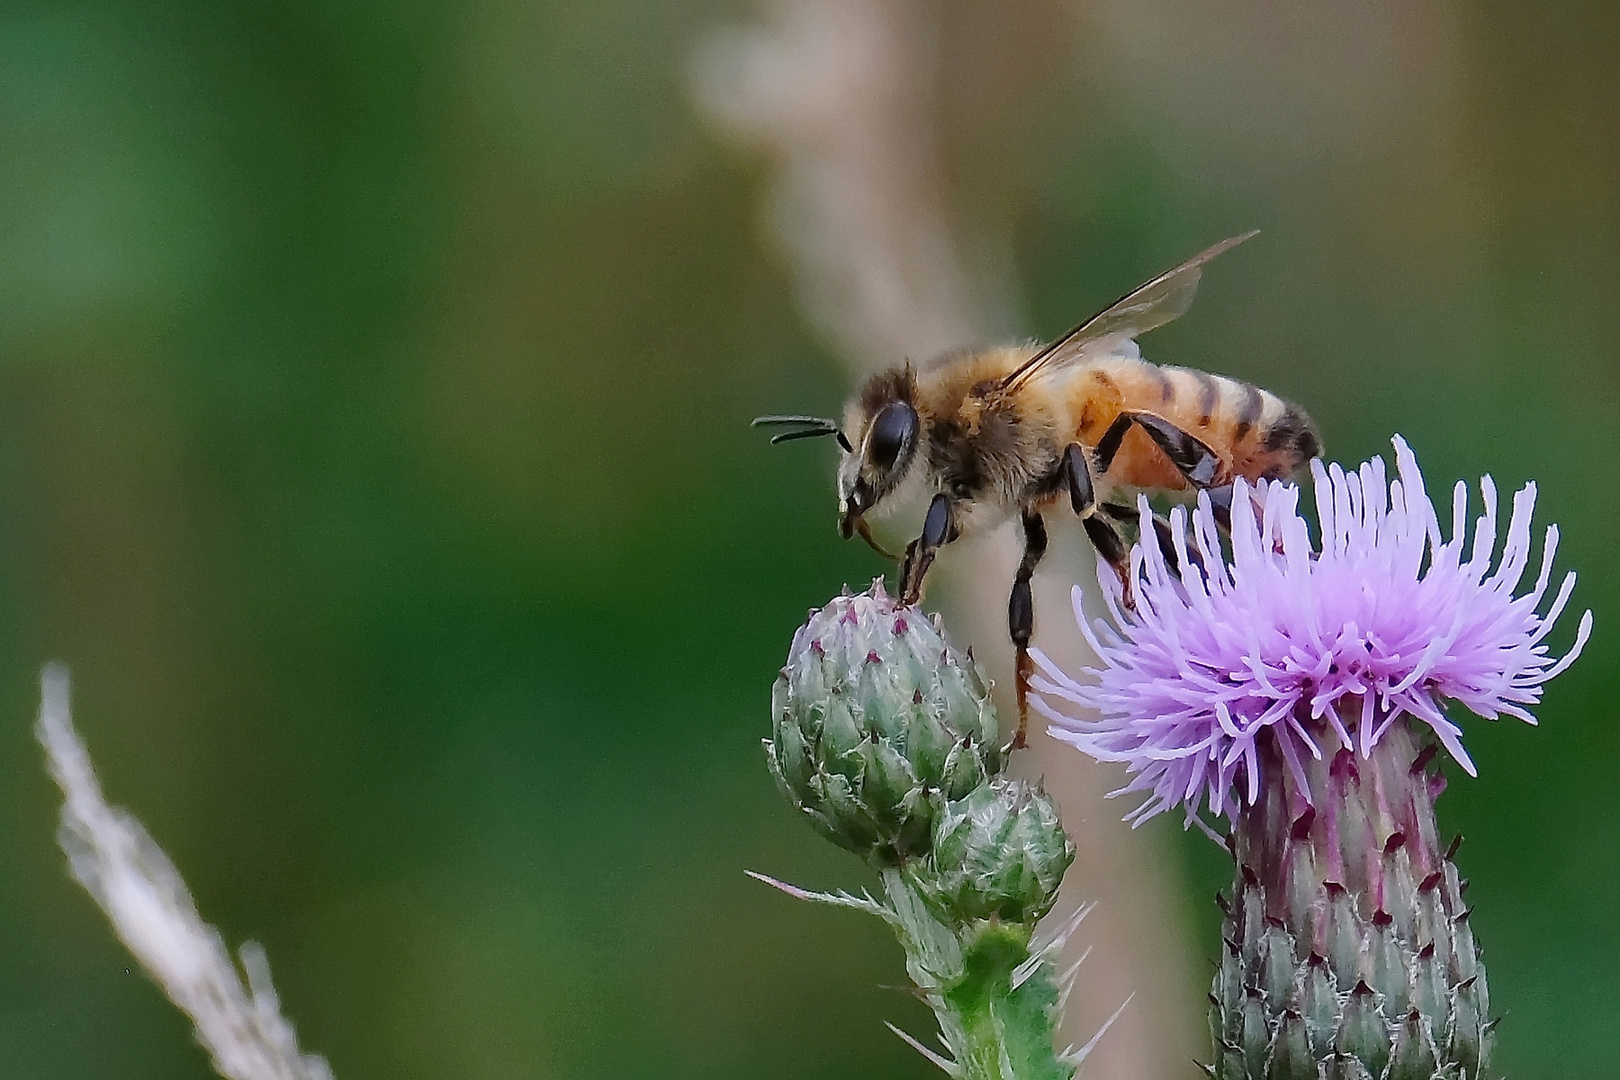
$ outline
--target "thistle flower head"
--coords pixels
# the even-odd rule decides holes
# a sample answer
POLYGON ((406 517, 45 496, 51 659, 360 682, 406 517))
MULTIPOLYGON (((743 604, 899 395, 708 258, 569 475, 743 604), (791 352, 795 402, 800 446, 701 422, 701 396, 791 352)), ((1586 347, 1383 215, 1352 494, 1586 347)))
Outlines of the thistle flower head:
POLYGON ((1443 710, 1453 702, 1488 720, 1505 714, 1530 723, 1544 683, 1573 662, 1590 634, 1591 612, 1582 617, 1574 645, 1559 659, 1545 641, 1570 598, 1576 575, 1567 573, 1546 607, 1558 529, 1548 526, 1533 588, 1516 595, 1531 566, 1533 483, 1516 493, 1499 556, 1496 488, 1488 476, 1481 481, 1484 510, 1467 535, 1468 494, 1460 481, 1454 491, 1449 537, 1443 534, 1413 454, 1398 436, 1394 441, 1398 478, 1389 480, 1378 457, 1353 472, 1312 462, 1320 541, 1300 514, 1298 487, 1276 481, 1237 485, 1232 507, 1230 561, 1223 554, 1210 501, 1203 495, 1191 517, 1193 540, 1189 550, 1185 510, 1172 512, 1179 577, 1155 543, 1138 544, 1131 554, 1136 606, 1124 611, 1112 575, 1099 574, 1113 623, 1088 624, 1076 589, 1075 613, 1099 661, 1075 680, 1038 654, 1035 707, 1053 722, 1049 732, 1099 759, 1125 762, 1133 778, 1119 793, 1149 793, 1131 817, 1138 822, 1180 804, 1191 821, 1201 802, 1234 820, 1243 803, 1254 804, 1264 781, 1257 739, 1274 732, 1282 762, 1303 785, 1303 764, 1347 747, 1365 758, 1393 724, 1407 716, 1427 726, 1461 767, 1474 773, 1457 725, 1443 710))

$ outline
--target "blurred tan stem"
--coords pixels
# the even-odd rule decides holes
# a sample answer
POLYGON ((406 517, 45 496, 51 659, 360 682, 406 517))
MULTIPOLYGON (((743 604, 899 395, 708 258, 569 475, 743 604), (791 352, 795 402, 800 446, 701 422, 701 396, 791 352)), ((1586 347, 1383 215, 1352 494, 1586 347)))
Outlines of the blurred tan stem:
MULTIPOLYGON (((717 31, 696 53, 693 76, 699 102, 727 132, 771 155, 775 166, 768 206, 771 229, 793 269, 805 315, 846 360, 854 380, 905 359, 925 361, 947 350, 984 341, 985 329, 1015 322, 991 308, 961 255, 950 224, 933 101, 935 6, 903 0, 773 0, 765 4, 766 25, 717 31)), ((1133 836, 1102 797, 1118 777, 1039 734, 1038 717, 1030 746, 1015 768, 1024 775, 1044 777, 1079 851, 1060 909, 1099 899, 1087 939, 1070 948, 1095 947, 1071 999, 1062 1036, 1083 1044, 1132 993, 1135 1000, 1086 1064, 1089 1078, 1135 1080, 1189 1074, 1191 1058, 1201 1051, 1178 906, 1161 860, 1144 835, 1133 836)), ((1018 552, 1010 527, 943 558, 933 583, 952 609, 952 625, 969 635, 1003 687, 1011 687, 1011 651, 1006 632, 1006 601, 1018 552)), ((1084 560, 1071 558, 1067 573, 1059 560, 1035 579, 1038 618, 1036 644, 1054 657, 1082 659, 1085 649, 1070 614, 1069 586, 1084 560)))
POLYGON ((58 840, 69 858, 70 871, 105 913, 121 941, 172 1002, 194 1022, 196 1039, 209 1054, 215 1070, 228 1080, 334 1080, 325 1059, 301 1051, 292 1024, 283 1017, 264 949, 250 941, 239 950, 240 972, 218 930, 203 920, 179 871, 134 816, 106 803, 87 750, 71 722, 67 669, 51 664, 42 672, 42 703, 36 734, 47 755, 47 764, 64 797, 58 840))

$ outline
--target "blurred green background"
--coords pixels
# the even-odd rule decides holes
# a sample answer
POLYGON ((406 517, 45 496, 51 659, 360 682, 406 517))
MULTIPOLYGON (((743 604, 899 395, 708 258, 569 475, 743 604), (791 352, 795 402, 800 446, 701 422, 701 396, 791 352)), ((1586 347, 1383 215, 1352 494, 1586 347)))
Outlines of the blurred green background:
MULTIPOLYGON (((927 1029, 881 924, 792 905, 742 877, 749 866, 815 885, 860 882, 859 867, 792 820, 761 766, 768 685, 804 609, 881 568, 875 557, 835 541, 827 450, 767 451, 745 420, 763 411, 836 409, 843 369, 800 321, 789 275, 759 226, 766 165, 712 135, 689 102, 688 55, 709 28, 754 17, 748 5, 694 0, 58 2, 0 7, 0 1075, 45 1080, 211 1076, 183 1021, 125 956, 53 846, 55 799, 30 733, 42 660, 73 666, 77 715, 112 799, 141 815, 230 940, 262 940, 302 1038, 345 1078, 929 1076, 932 1068, 878 1026, 880 1016, 927 1029)), ((1452 784, 1441 819, 1470 838, 1463 857, 1503 1024, 1498 1066, 1516 1078, 1620 1075, 1620 804, 1613 548, 1620 454, 1620 9, 1601 3, 1237 4, 955 0, 939 6, 939 104, 954 213, 1006 236, 1029 327, 1049 334, 1212 240, 1258 225, 1266 235, 1220 262, 1192 315, 1148 340, 1148 356, 1245 376, 1307 404, 1339 460, 1356 461, 1406 434, 1436 487, 1489 470, 1505 486, 1534 476, 1599 623, 1589 654, 1549 692, 1540 729, 1473 723, 1468 734, 1482 777, 1452 784)), ((1148 835, 1177 852, 1201 956, 1214 940, 1211 893, 1228 875, 1213 847, 1164 825, 1148 835)))

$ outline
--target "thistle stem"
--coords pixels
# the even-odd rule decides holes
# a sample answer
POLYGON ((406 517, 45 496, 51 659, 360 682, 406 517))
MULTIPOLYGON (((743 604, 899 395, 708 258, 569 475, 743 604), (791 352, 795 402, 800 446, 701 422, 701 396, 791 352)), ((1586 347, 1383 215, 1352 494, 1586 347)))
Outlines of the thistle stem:
POLYGON ((882 881, 895 933, 905 951, 908 972, 938 1019, 941 1038, 955 1063, 946 1070, 959 1080, 1072 1080, 1076 1066, 1055 1052, 1054 1039, 1060 994, 1051 963, 1043 958, 1032 963, 1031 932, 1026 924, 996 920, 979 921, 957 932, 938 920, 900 869, 884 869, 882 881))

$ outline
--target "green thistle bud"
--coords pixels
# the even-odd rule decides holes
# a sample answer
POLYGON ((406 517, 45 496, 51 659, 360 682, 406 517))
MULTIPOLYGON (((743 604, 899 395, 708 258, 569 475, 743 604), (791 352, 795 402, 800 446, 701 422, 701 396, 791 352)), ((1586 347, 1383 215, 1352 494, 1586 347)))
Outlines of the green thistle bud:
POLYGON ((1050 910, 1064 874, 1076 853, 1063 829, 1053 802, 1043 792, 1021 781, 1001 778, 946 806, 935 825, 933 850, 914 876, 920 891, 948 923, 995 919, 1032 925, 1050 910))
POLYGON ((878 580, 865 594, 841 596, 814 613, 796 634, 786 664, 773 688, 773 733, 765 743, 769 765, 786 797, 827 837, 879 865, 898 865, 929 850, 936 821, 948 801, 965 797, 1000 772, 1005 761, 986 681, 969 655, 957 652, 920 608, 899 606, 878 580))
POLYGON ((1412 724, 1404 720, 1394 723, 1365 758, 1347 749, 1299 762, 1299 776, 1277 755, 1275 742, 1262 743, 1261 767, 1270 779, 1257 802, 1240 813, 1230 841, 1237 866, 1234 901, 1225 903, 1224 950, 1210 998, 1216 1057, 1209 1073, 1220 1080, 1319 1080, 1320 1076, 1421 1080, 1477 1080, 1488 1062, 1492 1037, 1485 972, 1454 861, 1455 849, 1439 845, 1433 805, 1444 780, 1429 771, 1434 749, 1420 752, 1412 724))

